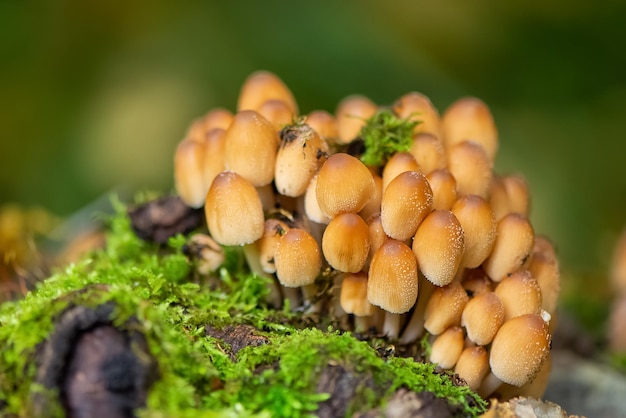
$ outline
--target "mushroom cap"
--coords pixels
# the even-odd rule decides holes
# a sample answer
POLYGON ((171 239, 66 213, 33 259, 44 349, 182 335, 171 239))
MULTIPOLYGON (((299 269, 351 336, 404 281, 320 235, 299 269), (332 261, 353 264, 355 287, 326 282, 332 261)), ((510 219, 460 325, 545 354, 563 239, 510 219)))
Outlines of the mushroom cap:
POLYGON ((284 102, 289 108, 294 115, 298 115, 298 107, 293 95, 289 89, 279 77, 272 73, 267 71, 258 71, 251 74, 244 82, 240 91, 238 100, 237 109, 240 112, 246 110, 253 110, 258 111, 262 104, 269 100, 275 99, 284 102))
POLYGON ((226 130, 219 128, 215 128, 206 133, 204 140, 205 149, 202 167, 205 186, 207 192, 214 178, 221 172, 225 170, 224 160, 226 137, 226 130))
POLYGON ((241 176, 231 171, 225 171, 216 176, 206 196, 205 213, 209 231, 214 239, 222 245, 243 245, 252 243, 263 236, 264 226, 264 216, 261 201, 255 188, 241 176))
POLYGON ((204 142, 194 141, 190 139, 185 139, 180 142, 176 148, 174 162, 174 173, 176 189, 180 197, 187 205, 195 208, 199 208, 203 205, 208 187, 204 181, 203 170, 202 166, 205 153, 205 146, 204 142))
POLYGON ((420 168, 413 155, 407 152, 397 152, 392 155, 384 166, 382 175, 383 187, 383 191, 388 185, 388 184, 400 174, 407 171, 414 171, 419 172, 420 168))
POLYGON ((460 266, 465 246, 463 228, 452 212, 435 210, 422 221, 418 228, 413 241, 413 251, 417 258, 420 270, 427 279, 437 286, 444 286, 452 282, 460 266))
POLYGON ((226 140, 224 154, 225 169, 236 172, 256 187, 267 185, 272 182, 274 175, 276 155, 279 141, 277 132, 273 125, 258 113, 252 110, 246 110, 238 113, 226 133, 226 140))
POLYGON ((457 362, 455 368, 455 373, 465 380, 469 387, 475 392, 479 388, 482 381, 489 372, 489 355, 486 349, 481 346, 472 346, 464 349, 457 362))
POLYGON ((384 230, 387 235, 393 238, 401 241, 405 241, 411 238, 415 233, 419 225, 430 211, 432 207, 433 194, 426 178, 423 174, 413 171, 408 171, 402 173, 392 180, 383 192, 383 196, 381 202, 381 219, 384 230))
POLYGON ((456 281, 442 287, 435 287, 426 305, 424 312, 424 328, 430 333, 434 335, 440 334, 446 329, 452 326, 460 325, 463 311, 469 299, 464 288, 456 281))
POLYGON ((496 221, 494 215, 488 202, 480 196, 474 195, 465 195, 458 199, 451 209, 452 213, 456 216, 464 230, 465 246, 465 250, 461 264, 464 268, 476 268, 484 262, 491 252, 495 243, 496 235, 496 221))
POLYGON ((341 307, 346 313, 353 314, 357 316, 368 316, 373 314, 373 305, 367 300, 367 274, 363 272, 359 272, 357 273, 351 273, 344 276, 341 286, 340 301, 341 307))
POLYGON ((490 255, 482 265, 485 272, 493 281, 499 282, 509 275, 523 267, 528 260, 532 252, 534 240, 534 230, 528 219, 523 215, 515 213, 510 213, 498 221, 496 228, 496 240, 490 255))
POLYGON ((492 341, 505 319, 505 313, 503 304, 495 293, 491 292, 485 292, 471 298, 463 310, 461 320, 461 324, 466 330, 468 338, 473 342, 481 346, 489 344, 492 341))
POLYGON ((438 365, 444 369, 450 369, 454 367, 463 350, 464 340, 464 335, 462 329, 456 325, 447 329, 441 334, 436 337, 431 346, 430 362, 438 365))
POLYGON ((548 331, 548 326, 538 314, 527 314, 506 321, 500 328, 492 343, 490 353, 490 364, 492 372, 497 378, 506 383, 516 386, 521 386, 533 380, 541 368, 550 351, 551 336, 548 331))
POLYGON ((493 174, 492 169, 492 163, 485 151, 480 145, 473 141, 463 141, 447 148, 448 165, 448 169, 455 178, 459 195, 474 194, 484 197, 488 196, 493 174))
POLYGON ((376 113, 378 108, 371 100, 364 96, 360 95, 351 95, 343 99, 339 104, 336 111, 336 116, 338 136, 335 141, 340 144, 348 144, 358 136, 362 127, 366 124, 366 121, 376 113))
POLYGON ((323 139, 328 140, 333 140, 338 137, 337 123, 335 117, 329 113, 323 110, 317 110, 308 114, 305 123, 317 132, 323 139))
POLYGON ((372 259, 368 275, 368 287, 367 294, 369 302, 391 313, 403 313, 409 311, 416 303, 418 292, 418 279, 417 262, 410 248, 403 242, 388 238, 375 253, 372 259))
POLYGON ((485 151, 491 161, 493 161, 497 152, 498 146, 498 133, 491 113, 487 105, 478 98, 466 97, 458 100, 451 105, 444 113, 442 119, 442 127, 444 142, 448 148, 465 140, 472 140, 477 142, 485 151))
POLYGON ((431 171, 427 176, 427 178, 433 193, 433 209, 440 210, 450 210, 458 198, 456 179, 446 168, 442 168, 431 171))
POLYGON ((399 98, 393 105, 393 111, 397 114, 399 118, 404 119, 408 118, 413 121, 420 121, 413 130, 414 135, 422 133, 427 133, 439 138, 441 138, 441 123, 439 114, 437 110, 432 104, 428 97, 418 92, 410 92, 399 98))
POLYGON ((322 260, 318 244, 311 234, 300 228, 290 228, 280 239, 275 251, 275 258, 276 274, 281 284, 287 287, 300 287, 312 284, 320 273, 322 265, 322 260))
POLYGON ((294 119, 294 115, 290 106, 282 100, 276 99, 271 99, 262 103, 256 111, 271 123, 273 124, 276 130, 280 130, 285 126, 290 124, 294 119))
POLYGON ((494 292, 501 301, 504 309, 504 321, 525 314, 538 314, 541 312, 542 302, 541 290, 536 280, 528 270, 520 270, 504 278, 496 287, 494 292))
POLYGON ((263 271, 270 274, 276 272, 275 259, 275 251, 281 237, 289 230, 289 226, 285 222, 275 219, 267 219, 264 224, 264 232, 262 237, 257 241, 260 265, 263 271))
MULTIPOLYGON (((413 142, 409 151, 415 158, 423 173, 428 174, 435 170, 446 168, 447 164, 447 159, 444 146, 441 140, 436 136, 432 134, 423 132, 414 137, 413 142)), ((420 125, 419 123, 416 127, 417 129, 420 125)))
POLYGON ((322 239, 322 248, 325 259, 332 267, 339 271, 356 273, 362 270, 367 259, 370 247, 369 238, 369 227, 359 215, 352 213, 344 213, 338 215, 330 221, 325 230, 322 239))
POLYGON ((368 168, 359 159, 344 153, 337 153, 330 156, 318 171, 316 190, 317 201, 322 213, 331 218, 341 213, 358 212, 366 205, 374 191, 375 185, 373 177, 368 168))
POLYGON ((280 194, 292 197, 297 197, 304 194, 312 178, 317 172, 322 164, 326 161, 328 153, 328 146, 318 133, 307 125, 288 126, 281 131, 281 140, 276 159, 274 181, 276 188, 280 194))

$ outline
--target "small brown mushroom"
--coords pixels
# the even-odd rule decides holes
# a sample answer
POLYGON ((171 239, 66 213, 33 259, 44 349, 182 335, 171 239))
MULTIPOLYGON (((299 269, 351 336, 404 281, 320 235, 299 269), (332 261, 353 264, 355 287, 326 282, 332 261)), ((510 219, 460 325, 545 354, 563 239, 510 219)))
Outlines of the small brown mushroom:
POLYGON ((444 332, 436 337, 431 346, 431 354, 429 360, 433 363, 438 365, 444 369, 453 369, 463 350, 464 340, 464 335, 462 329, 457 326, 453 326, 444 331, 444 332))
POLYGON ((534 230, 528 219, 523 215, 515 213, 511 213, 502 218, 498 223, 496 229, 496 238, 494 246, 490 255, 483 264, 483 268, 490 278, 496 282, 500 282, 507 276, 524 267, 529 259, 532 252, 534 240, 534 230))
POLYGON ((425 176, 423 174, 413 171, 409 171, 400 174, 392 181, 384 191, 381 203, 381 219, 384 230, 387 235, 393 238, 401 241, 405 241, 411 238, 415 233, 419 225, 430 211, 432 206, 432 191, 425 176))
POLYGON ((174 173, 176 189, 182 200, 189 206, 197 209, 203 205, 207 190, 204 182, 202 165, 205 151, 205 146, 202 142, 185 139, 179 143, 176 149, 174 163, 174 173))
POLYGON ((261 201, 255 188, 241 176, 231 171, 225 171, 216 176, 206 196, 205 213, 209 230, 213 238, 222 245, 242 245, 252 243, 263 236, 264 226, 264 216, 261 201))
POLYGON ((484 262, 491 252, 495 243, 496 235, 496 223, 494 215, 487 201, 479 196, 475 195, 465 195, 457 200, 451 209, 452 213, 456 216, 463 228, 465 243, 465 251, 460 265, 466 268, 476 268, 484 262))
POLYGON ((413 242, 413 251, 417 258, 420 270, 425 277, 437 286, 444 286, 452 282, 456 275, 460 265, 465 247, 463 228, 452 212, 435 210, 424 219, 417 229, 413 242))
POLYGON ((294 115, 298 115, 298 106, 291 92, 281 79, 271 72, 265 71, 257 71, 250 75, 243 84, 239 95, 237 107, 238 112, 246 110, 253 110, 258 111, 262 104, 269 100, 279 100, 286 104, 294 115))
POLYGON ((322 240, 322 248, 325 259, 332 267, 340 271, 345 272, 356 273, 362 270, 367 259, 370 247, 369 236, 369 227, 358 214, 350 213, 345 213, 338 215, 330 221, 324 232, 322 240))
POLYGON ((485 292, 471 298, 463 310, 461 320, 461 324, 466 330, 468 338, 477 345, 483 346, 491 343, 498 330, 504 322, 505 318, 505 313, 503 304, 495 293, 491 292, 485 292))
POLYGON ((366 205, 374 191, 375 185, 372 175, 367 167, 359 159, 344 153, 336 153, 329 157, 319 170, 316 187, 317 202, 323 214, 331 218, 341 213, 358 212, 366 205))
POLYGON ((457 362, 454 370, 468 385, 474 392, 479 388, 482 381, 489 372, 489 355, 486 349, 481 346, 471 346, 473 347, 468 347, 463 350, 457 362))
POLYGON ((489 188, 492 180, 492 162, 482 147, 473 141, 464 141, 450 146, 447 150, 448 164, 448 169, 456 179, 458 195, 474 194, 486 198, 489 192, 489 188))
POLYGON ((436 137, 441 138, 441 123, 438 111, 434 107, 428 97, 420 93, 414 92, 410 92, 401 97, 394 103, 393 108, 394 112, 401 118, 419 122, 415 127, 413 131, 414 134, 426 133, 434 135, 436 137))
POLYGON ((519 387, 533 380, 540 370, 550 351, 551 336, 548 332, 548 326, 540 316, 535 314, 527 314, 508 320, 501 326, 492 343, 490 353, 490 364, 492 373, 501 381, 519 387))
POLYGON ((371 100, 363 96, 357 95, 352 95, 345 98, 340 102, 336 111, 336 116, 338 136, 335 141, 340 144, 347 144, 353 141, 359 134, 361 129, 365 124, 367 120, 375 114, 378 108, 371 100))
POLYGON ((277 132, 273 125, 258 113, 252 110, 238 112, 226 134, 224 157, 226 169, 236 172, 256 187, 266 185, 272 182, 274 175, 276 155, 279 141, 277 132))
POLYGON ((280 239, 275 251, 274 259, 275 257, 276 274, 281 284, 287 287, 300 287, 312 285, 317 277, 320 273, 322 265, 322 261, 319 247, 315 239, 306 231, 300 228, 290 228, 280 239))
POLYGON ((434 335, 440 334, 446 329, 452 326, 460 325, 463 311, 469 299, 466 292, 460 284, 456 281, 442 287, 435 287, 433 292, 425 308, 424 315, 424 328, 430 333, 434 335))
POLYGON ((486 152, 489 159, 493 161, 497 152, 498 146, 498 133, 493 118, 489 109, 486 104, 479 99, 469 97, 460 99, 451 105, 445 112, 442 118, 442 127, 444 143, 447 147, 451 147, 458 143, 468 140, 476 141, 486 152))

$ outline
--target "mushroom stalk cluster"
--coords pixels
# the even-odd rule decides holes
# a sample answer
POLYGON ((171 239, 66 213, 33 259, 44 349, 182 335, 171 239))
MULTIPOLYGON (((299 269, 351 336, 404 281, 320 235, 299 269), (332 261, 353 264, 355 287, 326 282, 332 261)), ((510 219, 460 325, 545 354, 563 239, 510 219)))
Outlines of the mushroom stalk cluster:
POLYGON ((273 282, 269 303, 279 308, 284 301, 334 318, 349 330, 386 336, 402 345, 416 344, 427 331, 432 343, 430 361, 455 372, 483 396, 541 394, 546 380, 538 378, 549 371, 550 319, 555 313, 559 287, 559 267, 550 241, 536 234, 528 217, 529 193, 523 177, 497 175, 492 172, 498 145, 498 134, 489 108, 477 98, 462 98, 451 105, 441 116, 426 96, 413 92, 402 96, 390 107, 380 107, 366 97, 354 95, 342 100, 334 114, 318 110, 301 115, 292 93, 279 78, 268 72, 256 72, 246 80, 240 92, 236 114, 217 108, 194 122, 175 152, 175 180, 179 195, 189 206, 204 207, 210 235, 221 245, 242 246, 251 271, 273 282))

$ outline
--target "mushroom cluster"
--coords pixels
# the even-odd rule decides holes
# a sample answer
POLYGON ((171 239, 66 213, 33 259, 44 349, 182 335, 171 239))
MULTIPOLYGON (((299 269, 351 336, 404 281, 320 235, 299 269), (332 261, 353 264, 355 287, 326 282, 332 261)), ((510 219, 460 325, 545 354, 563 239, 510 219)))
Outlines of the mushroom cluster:
POLYGON ((279 307, 283 300, 324 315, 331 315, 348 330, 385 336, 401 345, 416 344, 427 331, 432 342, 430 360, 444 369, 453 370, 483 396, 542 395, 549 367, 550 319, 555 312, 559 288, 559 267, 552 244, 536 234, 528 218, 529 192, 523 177, 497 175, 492 172, 498 145, 498 134, 489 108, 477 98, 462 98, 451 105, 441 117, 428 98, 416 91, 402 96, 390 107, 380 107, 364 96, 352 95, 341 101, 334 115, 319 109, 300 116, 294 96, 279 78, 268 72, 256 72, 247 79, 241 89, 235 114, 223 109, 212 110, 192 124, 175 154, 175 180, 179 195, 189 206, 204 207, 210 235, 221 245, 243 247, 250 270, 271 280, 270 303, 279 307))

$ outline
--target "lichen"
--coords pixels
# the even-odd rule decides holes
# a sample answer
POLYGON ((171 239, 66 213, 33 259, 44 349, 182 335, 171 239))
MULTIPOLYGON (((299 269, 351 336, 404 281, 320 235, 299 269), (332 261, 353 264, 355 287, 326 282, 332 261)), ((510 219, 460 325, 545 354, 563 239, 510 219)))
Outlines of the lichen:
POLYGON ((380 166, 385 164, 390 156, 398 152, 406 152, 410 150, 412 143, 412 137, 413 129, 419 122, 415 120, 398 118, 391 110, 383 109, 367 120, 360 132, 359 137, 364 141, 365 151, 361 157, 361 161, 368 166, 380 166))
POLYGON ((106 249, 88 255, 81 262, 69 266, 43 282, 22 300, 3 304, 0 311, 0 414, 29 415, 29 399, 42 387, 35 385, 37 348, 53 331, 55 318, 71 303, 94 307, 110 301, 116 305, 113 320, 119 327, 133 317, 146 338, 150 352, 158 364, 158 379, 150 389, 146 407, 139 415, 149 417, 232 417, 287 417, 310 416, 330 394, 317 393, 316 385, 320 372, 329 364, 343 365, 359 376, 368 376, 384 390, 382 398, 369 387, 360 387, 348 412, 379 407, 399 386, 418 391, 428 390, 464 408, 465 415, 472 416, 484 411, 486 403, 464 386, 454 386, 449 376, 435 372, 434 366, 403 358, 379 356, 375 348, 349 334, 330 329, 300 328, 304 322, 301 314, 270 309, 264 301, 268 291, 266 280, 246 271, 240 250, 228 247, 226 261, 218 273, 218 279, 208 283, 194 273, 193 264, 181 251, 187 239, 182 236, 173 237, 165 249, 141 240, 133 233, 124 207, 117 202, 117 214, 110 219, 106 249), (268 344, 243 348, 231 359, 228 345, 206 334, 206 324, 216 327, 243 324, 253 326, 269 340, 268 344))

